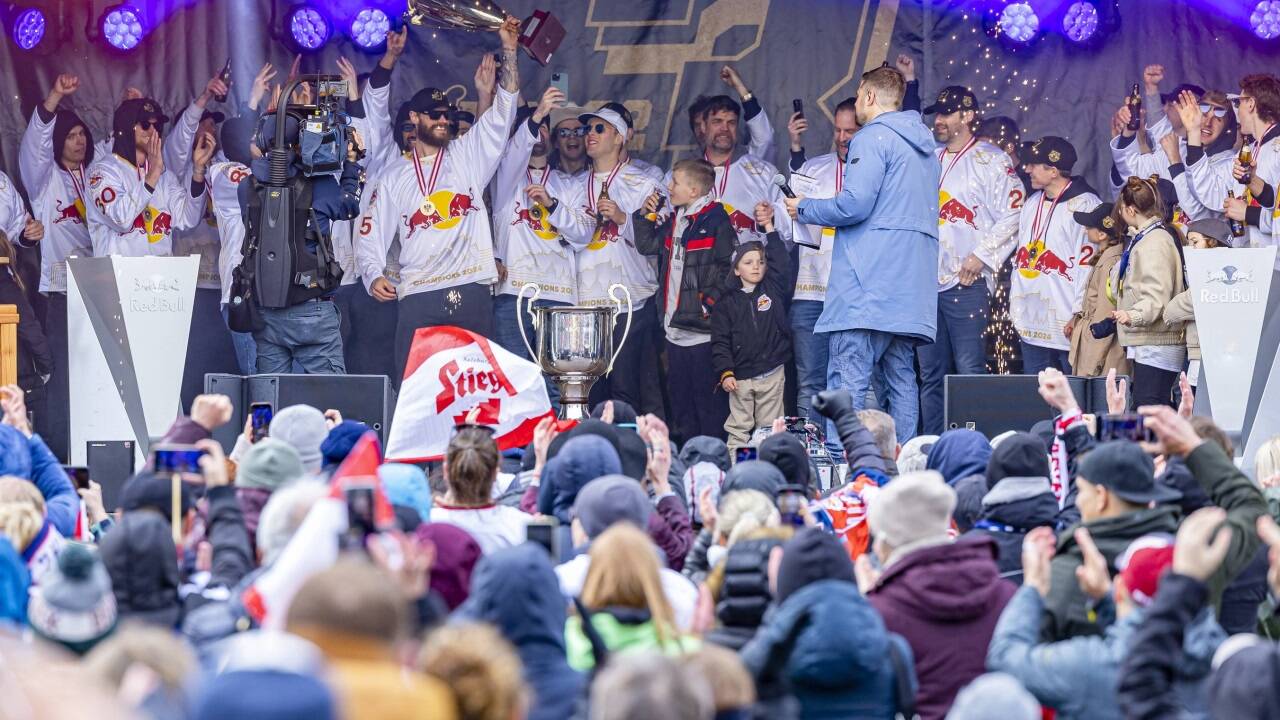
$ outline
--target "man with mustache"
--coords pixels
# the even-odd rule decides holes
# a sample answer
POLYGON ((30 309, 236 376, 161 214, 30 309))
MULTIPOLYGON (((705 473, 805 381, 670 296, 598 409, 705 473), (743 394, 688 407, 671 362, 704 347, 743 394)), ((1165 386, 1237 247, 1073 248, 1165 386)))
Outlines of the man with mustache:
POLYGON ((738 150, 740 121, 744 112, 737 102, 724 94, 707 99, 703 124, 704 131, 702 149, 703 158, 716 169, 716 181, 712 190, 712 197, 724 205, 738 234, 739 242, 756 241, 765 243, 765 234, 755 224, 753 215, 756 204, 764 202, 774 205, 777 230, 783 239, 790 242, 792 234, 792 224, 782 202, 782 193, 772 182, 777 171, 775 166, 749 151, 745 153, 738 150))
POLYGON ((934 342, 917 346, 921 377, 921 411, 923 434, 941 434, 944 429, 944 377, 949 374, 986 374, 985 331, 990 314, 991 297, 1000 268, 1013 249, 1022 197, 1020 184, 1007 154, 996 146, 978 139, 974 132, 979 104, 975 95, 965 86, 948 86, 940 92, 935 103, 923 112, 934 115, 933 130, 942 171, 939 187, 939 243, 937 333, 934 342))
POLYGON ((455 325, 491 338, 493 331, 493 299, 490 288, 498 279, 491 231, 482 194, 502 156, 514 117, 518 86, 517 51, 520 21, 510 16, 500 30, 503 57, 494 104, 478 120, 466 137, 456 138, 452 106, 440 89, 428 88, 418 92, 409 102, 408 121, 416 127, 416 140, 408 157, 395 160, 387 166, 370 194, 356 237, 356 262, 370 295, 381 302, 399 302, 395 342, 396 378, 401 378, 416 329, 437 325, 455 325), (398 231, 400 238, 400 281, 398 287, 386 275, 388 249, 398 231))

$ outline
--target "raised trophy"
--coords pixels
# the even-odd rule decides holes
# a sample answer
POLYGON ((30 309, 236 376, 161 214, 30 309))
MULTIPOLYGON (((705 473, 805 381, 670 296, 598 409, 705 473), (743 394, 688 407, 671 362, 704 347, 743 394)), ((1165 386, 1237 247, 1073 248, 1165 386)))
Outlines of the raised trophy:
POLYGON ((543 372, 555 381, 561 393, 559 417, 563 419, 582 420, 588 417, 588 395, 595 381, 610 372, 630 330, 632 301, 628 288, 620 284, 610 286, 608 294, 617 307, 552 306, 548 307, 533 307, 540 294, 540 287, 532 282, 522 286, 517 296, 517 322, 526 347, 543 372), (623 312, 622 300, 615 294, 619 289, 625 297, 627 318, 622 338, 615 349, 611 340, 617 323, 617 315, 623 312), (524 296, 531 287, 528 310, 535 332, 535 347, 531 346, 522 321, 524 296))
MULTIPOLYGON (((502 26, 508 14, 492 0, 409 0, 405 20, 412 25, 426 25, 446 29, 452 29, 496 31, 502 26)), ((545 67, 565 36, 564 28, 554 15, 547 11, 536 10, 523 22, 519 39, 520 44, 530 56, 545 67)))

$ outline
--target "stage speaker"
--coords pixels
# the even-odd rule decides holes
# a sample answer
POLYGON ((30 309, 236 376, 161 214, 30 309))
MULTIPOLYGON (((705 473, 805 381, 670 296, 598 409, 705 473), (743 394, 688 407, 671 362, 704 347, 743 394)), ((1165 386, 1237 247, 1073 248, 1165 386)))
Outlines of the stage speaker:
MULTIPOLYGON (((1031 375, 949 375, 944 378, 945 429, 967 428, 976 430, 991 438, 1009 430, 1028 431, 1038 422, 1054 418, 1056 412, 1038 395, 1038 377, 1031 375)), ((1085 378, 1068 376, 1068 382, 1085 412, 1089 411, 1083 404, 1087 398, 1085 378)))
POLYGON ((224 394, 232 400, 233 410, 231 420, 223 426, 214 430, 212 438, 221 445, 226 453, 230 453, 236 442, 237 438, 243 431, 247 408, 244 398, 246 378, 238 375, 209 373, 205 375, 204 394, 224 394))
MULTIPOLYGON (((1106 391, 1106 377, 1090 377, 1085 379, 1087 397, 1079 399, 1084 412, 1099 415, 1108 414, 1106 391)), ((1132 378, 1126 375, 1117 376, 1117 383, 1124 379, 1126 390, 1126 413, 1135 410, 1132 406, 1132 378)))
POLYGON ((86 443, 86 463, 90 479, 101 485, 103 505, 107 512, 113 512, 120 507, 121 490, 126 480, 135 473, 135 449, 133 440, 121 441, 90 441, 86 443))
POLYGON ((394 394, 387 377, 382 375, 271 374, 247 376, 208 374, 205 379, 205 392, 226 394, 231 398, 234 408, 231 421, 214 433, 214 438, 229 452, 242 432, 250 405, 260 402, 270 403, 275 411, 297 404, 307 404, 322 410, 337 409, 345 419, 363 422, 377 432, 384 447, 394 408, 394 394))

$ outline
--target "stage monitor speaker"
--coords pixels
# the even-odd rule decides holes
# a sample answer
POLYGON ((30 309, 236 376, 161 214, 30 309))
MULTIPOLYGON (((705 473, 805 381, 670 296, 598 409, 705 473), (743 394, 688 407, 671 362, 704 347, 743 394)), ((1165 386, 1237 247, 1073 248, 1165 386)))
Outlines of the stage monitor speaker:
MULTIPOLYGON (((944 380, 945 429, 967 428, 976 430, 991 438, 1009 430, 1028 431, 1039 421, 1052 419, 1057 413, 1038 395, 1038 377, 1031 375, 947 375, 944 380)), ((1083 404, 1088 399, 1086 378, 1068 376, 1068 381, 1074 394, 1083 404)), ((1081 408, 1088 412, 1087 406, 1081 408)))
MULTIPOLYGON (((345 419, 363 422, 378 433, 380 442, 385 446, 390 421, 394 411, 394 399, 388 377, 380 375, 269 374, 248 376, 245 380, 243 400, 244 414, 252 403, 269 402, 276 412, 291 405, 306 404, 322 410, 337 409, 345 419)), ((239 427, 242 432, 244 422, 242 414, 239 427)))
MULTIPOLYGON (((1087 388, 1086 397, 1079 399, 1083 412, 1099 415, 1108 414, 1108 410, 1106 390, 1106 377, 1090 377, 1084 378, 1087 388)), ((1132 402, 1132 378, 1126 375, 1121 375, 1117 377, 1117 383, 1124 379, 1126 390, 1126 412, 1133 411, 1132 402)))
POLYGON ((119 508, 121 492, 125 481, 135 473, 135 443, 129 439, 122 441, 87 441, 86 446, 86 463, 90 479, 101 486, 103 505, 107 512, 113 512, 119 508))
POLYGON ((205 375, 204 394, 224 394, 232 400, 233 412, 229 422, 213 431, 213 439, 221 445, 226 453, 230 453, 236 442, 237 438, 243 431, 247 409, 247 405, 244 398, 246 382, 246 378, 238 375, 209 373, 205 375))

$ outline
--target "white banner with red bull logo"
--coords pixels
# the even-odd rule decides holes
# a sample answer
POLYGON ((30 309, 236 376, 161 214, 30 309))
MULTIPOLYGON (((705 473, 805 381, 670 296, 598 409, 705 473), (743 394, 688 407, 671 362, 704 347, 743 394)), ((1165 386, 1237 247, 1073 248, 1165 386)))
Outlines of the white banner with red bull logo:
POLYGON ((541 371, 537 365, 513 354, 478 334, 454 326, 438 326, 416 330, 389 435, 386 455, 389 461, 418 462, 443 458, 455 426, 463 422, 473 409, 480 409, 473 422, 494 427, 499 450, 522 447, 531 442, 534 428, 542 418, 554 415, 541 371))

